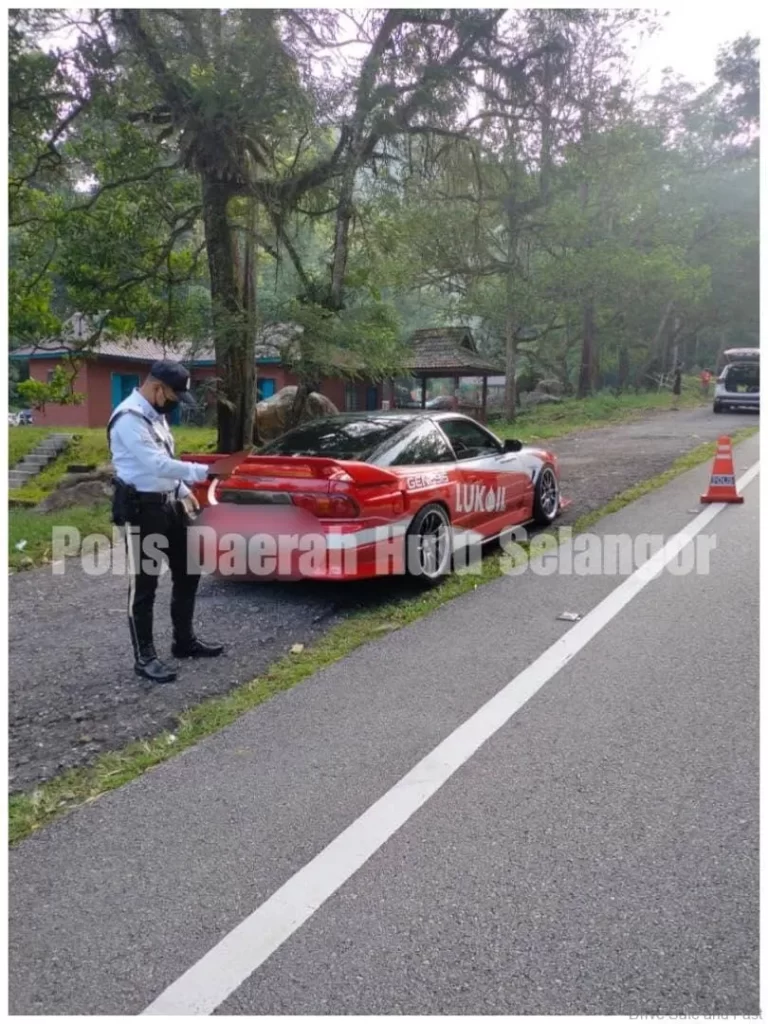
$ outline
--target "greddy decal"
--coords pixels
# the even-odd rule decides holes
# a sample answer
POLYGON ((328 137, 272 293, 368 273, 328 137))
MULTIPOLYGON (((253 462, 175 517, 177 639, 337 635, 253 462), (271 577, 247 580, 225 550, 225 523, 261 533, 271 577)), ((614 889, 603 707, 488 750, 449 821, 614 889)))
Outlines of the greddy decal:
POLYGON ((505 511, 507 506, 506 487, 496 489, 474 484, 476 485, 456 485, 456 512, 484 512, 505 511))
POLYGON ((411 490, 426 488, 448 483, 448 476, 446 472, 442 471, 434 471, 416 475, 406 477, 407 490, 411 490))

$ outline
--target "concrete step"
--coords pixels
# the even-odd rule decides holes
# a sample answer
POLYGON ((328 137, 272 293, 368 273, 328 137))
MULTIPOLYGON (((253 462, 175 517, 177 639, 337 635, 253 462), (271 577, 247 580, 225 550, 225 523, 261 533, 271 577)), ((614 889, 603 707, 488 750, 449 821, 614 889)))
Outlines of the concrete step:
POLYGON ((64 434, 54 434, 48 436, 9 471, 9 487, 15 488, 23 485, 34 477, 68 448, 72 440, 72 435, 64 434))
POLYGON ((13 471, 9 475, 9 488, 15 489, 23 486, 33 478, 31 476, 24 474, 19 474, 13 471))
POLYGON ((20 465, 23 466, 33 467, 35 466, 40 467, 45 466, 55 459, 55 454, 37 453, 25 456, 20 465))

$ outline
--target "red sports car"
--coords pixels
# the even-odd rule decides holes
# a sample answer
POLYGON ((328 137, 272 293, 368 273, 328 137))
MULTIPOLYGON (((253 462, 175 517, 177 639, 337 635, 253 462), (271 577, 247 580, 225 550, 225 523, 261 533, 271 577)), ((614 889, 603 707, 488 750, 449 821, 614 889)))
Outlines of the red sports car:
MULTIPOLYGON (((463 551, 478 554, 483 544, 513 527, 531 522, 550 525, 565 507, 560 495, 558 462, 554 452, 500 439, 473 419, 452 412, 396 411, 339 415, 316 420, 294 428, 239 465, 231 477, 196 486, 196 495, 202 506, 198 533, 203 570, 234 577, 296 579, 360 579, 407 573, 427 583, 435 583, 449 573, 463 551)), ((222 456, 188 455, 187 459, 212 463, 222 456)))

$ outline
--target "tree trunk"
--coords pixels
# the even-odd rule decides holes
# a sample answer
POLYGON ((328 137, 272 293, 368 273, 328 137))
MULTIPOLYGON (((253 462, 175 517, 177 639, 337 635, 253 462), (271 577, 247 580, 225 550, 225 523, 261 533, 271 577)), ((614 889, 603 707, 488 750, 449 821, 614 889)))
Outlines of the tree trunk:
MULTIPOLYGON (((588 397, 592 392, 596 372, 594 294, 594 283, 590 283, 584 302, 582 314, 582 347, 577 390, 577 398, 582 399, 588 397)), ((589 183, 585 179, 580 186, 580 199, 582 210, 586 214, 589 202, 589 183)), ((589 136, 589 124, 587 111, 585 107, 582 119, 582 139, 586 140, 589 136)), ((585 250, 591 249, 593 244, 591 231, 588 227, 588 233, 585 242, 585 250)))
POLYGON ((674 307, 673 301, 670 301, 667 305, 664 310, 651 346, 651 356, 655 359, 660 353, 661 357, 661 372, 665 372, 667 367, 668 345, 668 338, 666 334, 666 330, 670 316, 674 307))
POLYGON ((311 391, 311 385, 306 379, 300 379, 298 384, 296 393, 288 419, 287 429, 290 429, 299 424, 306 408, 308 398, 311 391))
POLYGON ((211 298, 216 362, 219 378, 219 392, 217 404, 218 433, 217 450, 222 453, 237 451, 248 444, 253 427, 254 367, 254 339, 249 327, 247 315, 240 302, 240 289, 236 273, 232 234, 227 209, 231 193, 229 187, 221 182, 204 178, 202 184, 205 236, 211 285, 211 298))
MULTIPOLYGON (((242 304, 246 314, 248 336, 254 348, 258 329, 257 306, 257 245, 255 237, 256 217, 256 202, 253 198, 249 200, 242 285, 242 304)), ((253 363, 252 395, 251 402, 251 443, 257 447, 262 443, 259 431, 256 413, 257 395, 257 374, 255 357, 253 363)))
POLYGON ((514 421, 516 417, 516 378, 517 356, 517 341, 515 327, 514 311, 508 305, 506 317, 506 352, 504 414, 507 421, 514 421))
POLYGON ((595 331, 594 304, 591 296, 585 303, 583 311, 583 329, 581 361, 577 391, 577 398, 585 398, 591 394, 596 371, 595 356, 595 331))
POLYGON ((650 354, 654 359, 658 353, 659 345, 674 305, 674 301, 669 301, 663 312, 650 347, 650 354))
POLYGON ((618 390, 621 394, 625 389, 629 380, 630 368, 629 354, 626 345, 622 345, 620 349, 618 363, 618 390))
MULTIPOLYGON (((507 210, 507 257, 506 290, 505 345, 506 356, 505 373, 505 393, 504 406, 505 418, 510 422, 515 421, 517 410, 517 389, 516 380, 517 358, 517 312, 514 307, 514 283, 515 261, 517 246, 517 227, 514 210, 514 185, 509 196, 509 204, 507 210)), ((508 128, 508 142, 511 150, 514 143, 514 135, 511 128, 508 128)))
POLYGON ((551 57, 547 52, 544 57, 544 68, 543 91, 540 113, 541 131, 540 156, 540 194, 545 206, 549 206, 552 159, 552 80, 551 57))
POLYGON ((595 323, 593 329, 592 359, 591 366, 591 386, 592 392, 599 391, 602 389, 603 382, 601 362, 601 354, 599 342, 599 332, 595 323))
POLYGON ((381 59, 395 31, 403 18, 403 11, 389 10, 380 26, 375 39, 361 69, 355 100, 355 110, 352 120, 349 153, 341 184, 335 229, 329 302, 331 310, 340 311, 344 306, 344 282, 348 257, 350 226, 353 214, 353 198, 356 175, 364 160, 364 150, 368 147, 372 150, 376 137, 375 132, 366 133, 366 118, 371 105, 371 92, 374 88, 381 59))
POLYGON ((336 220, 331 281, 330 300, 331 308, 337 311, 343 308, 344 283, 348 256, 349 238, 349 232, 353 211, 353 205, 352 201, 356 171, 356 164, 351 162, 343 177, 336 220))
POLYGON ((649 346, 647 357, 643 366, 638 372, 638 383, 640 387, 646 384, 648 375, 654 366, 659 365, 660 372, 664 372, 666 365, 665 359, 666 353, 660 353, 664 358, 659 362, 660 351, 663 336, 674 305, 674 301, 669 301, 663 311, 654 336, 649 346))

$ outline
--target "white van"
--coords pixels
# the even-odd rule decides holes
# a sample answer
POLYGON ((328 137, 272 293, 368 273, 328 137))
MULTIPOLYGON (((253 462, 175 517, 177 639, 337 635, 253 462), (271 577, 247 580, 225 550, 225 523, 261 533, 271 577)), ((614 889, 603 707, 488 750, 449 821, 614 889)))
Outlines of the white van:
POLYGON ((730 349, 722 353, 720 370, 716 380, 713 407, 714 413, 720 413, 728 409, 743 408, 759 409, 760 385, 759 349, 730 349))

